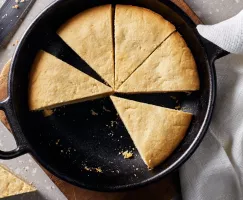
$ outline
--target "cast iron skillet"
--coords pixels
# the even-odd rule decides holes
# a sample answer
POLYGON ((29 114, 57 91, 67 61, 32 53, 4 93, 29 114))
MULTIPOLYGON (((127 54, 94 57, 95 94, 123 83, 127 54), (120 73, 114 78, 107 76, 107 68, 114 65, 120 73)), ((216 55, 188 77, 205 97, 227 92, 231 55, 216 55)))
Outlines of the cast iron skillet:
POLYGON ((171 156, 154 170, 148 171, 145 165, 138 154, 123 124, 117 114, 109 98, 76 104, 56 109, 55 113, 49 117, 44 117, 41 112, 29 112, 27 102, 28 75, 32 63, 38 50, 43 49, 71 64, 75 67, 99 79, 99 78, 55 33, 58 27, 68 19, 78 13, 88 8, 109 3, 121 3, 125 5, 126 1, 91 0, 87 1, 75 0, 58 0, 42 12, 27 30, 16 50, 12 64, 9 79, 8 98, 0 104, 0 108, 6 112, 17 143, 17 149, 7 152, 0 151, 0 159, 11 159, 26 153, 30 153, 47 169, 56 176, 77 186, 100 191, 117 191, 139 187, 155 181, 174 171, 186 161, 199 145, 209 125, 215 100, 216 90, 216 82, 214 66, 214 60, 227 53, 199 36, 195 28, 195 24, 174 4, 166 0, 157 1, 153 0, 129 0, 127 3, 148 8, 160 14, 175 25, 186 41, 192 51, 197 63, 201 84, 201 90, 190 95, 182 93, 170 94, 128 95, 127 98, 172 108, 176 107, 176 103, 170 96, 176 96, 179 100, 183 110, 192 112, 194 116, 191 126, 185 138, 181 144, 171 156), (134 150, 134 159, 126 160, 118 153, 125 150, 134 150), (103 173, 96 173, 94 168, 101 167, 103 173), (99 116, 90 114, 93 109, 99 116), (85 167, 93 168, 88 172, 85 167))

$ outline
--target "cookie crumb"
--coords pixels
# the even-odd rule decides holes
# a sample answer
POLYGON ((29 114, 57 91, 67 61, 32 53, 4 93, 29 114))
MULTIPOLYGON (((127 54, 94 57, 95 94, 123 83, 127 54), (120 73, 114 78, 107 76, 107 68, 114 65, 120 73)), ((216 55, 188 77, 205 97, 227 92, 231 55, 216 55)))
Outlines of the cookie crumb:
POLYGON ((44 109, 43 112, 44 117, 48 117, 52 115, 54 113, 53 110, 48 109, 44 109))
POLYGON ((56 145, 58 145, 60 141, 60 140, 59 138, 56 142, 56 145))
POLYGON ((85 166, 84 169, 87 171, 101 173, 103 173, 102 169, 100 168, 102 167, 93 168, 85 166))
POLYGON ((128 159, 133 157, 133 153, 128 151, 123 152, 122 154, 124 158, 124 159, 128 159))
POLYGON ((86 166, 83 168, 87 171, 93 171, 91 169, 86 166))
POLYGON ((102 173, 103 173, 102 169, 99 167, 94 169, 97 171, 95 172, 102 173))

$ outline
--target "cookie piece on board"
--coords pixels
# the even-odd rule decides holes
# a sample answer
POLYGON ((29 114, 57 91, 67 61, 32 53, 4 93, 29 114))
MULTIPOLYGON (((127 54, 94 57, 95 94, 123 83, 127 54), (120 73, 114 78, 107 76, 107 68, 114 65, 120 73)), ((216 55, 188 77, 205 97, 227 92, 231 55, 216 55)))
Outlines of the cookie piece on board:
POLYGON ((0 198, 8 197, 25 193, 32 192, 36 191, 36 188, 29 184, 12 173, 5 167, 1 165, 0 166, 0 198))

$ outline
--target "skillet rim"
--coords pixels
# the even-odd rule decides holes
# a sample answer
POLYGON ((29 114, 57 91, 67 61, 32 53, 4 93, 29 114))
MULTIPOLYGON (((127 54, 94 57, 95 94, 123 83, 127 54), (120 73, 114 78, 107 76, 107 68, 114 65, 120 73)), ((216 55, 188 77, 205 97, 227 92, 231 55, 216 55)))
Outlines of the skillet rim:
MULTIPOLYGON (((40 164, 53 174, 58 177, 74 185, 87 189, 98 191, 107 192, 122 191, 126 191, 130 189, 134 189, 145 186, 149 184, 157 181, 178 169, 195 151, 199 145, 205 135, 210 123, 215 102, 216 94, 216 75, 215 71, 214 64, 215 57, 207 55, 206 49, 204 49, 205 59, 204 57, 205 62, 209 69, 209 97, 207 109, 203 123, 202 122, 201 127, 193 141, 184 153, 172 164, 164 170, 159 173, 151 178, 146 179, 139 183, 122 185, 118 186, 109 186, 105 185, 101 187, 94 184, 93 185, 81 184, 68 177, 63 174, 58 173, 55 169, 51 167, 43 160, 36 153, 26 139, 26 142, 28 147, 27 152, 34 156, 40 164)), ((16 120, 17 116, 12 99, 14 95, 13 79, 18 58, 18 55, 21 49, 29 35, 36 26, 36 25, 45 15, 49 11, 58 4, 63 2, 66 0, 56 0, 46 7, 33 21, 27 29, 20 41, 15 51, 11 65, 8 83, 9 87, 8 88, 9 107, 13 112, 13 116, 16 120)), ((195 28, 195 24, 178 6, 173 3, 168 1, 161 0, 159 1, 175 11, 189 26, 194 27, 192 31, 193 31, 198 40, 201 44, 201 47, 206 48, 206 45, 201 42, 202 37, 198 33, 195 28)), ((18 127, 20 127, 18 120, 15 121, 12 123, 13 131, 16 134, 18 127)), ((24 133, 21 134, 24 135, 24 133)))

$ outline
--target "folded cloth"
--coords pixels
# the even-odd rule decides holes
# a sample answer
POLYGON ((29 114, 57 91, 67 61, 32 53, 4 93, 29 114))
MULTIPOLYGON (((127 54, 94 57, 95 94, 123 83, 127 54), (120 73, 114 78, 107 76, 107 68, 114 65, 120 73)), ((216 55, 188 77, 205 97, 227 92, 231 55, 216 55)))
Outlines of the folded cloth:
POLYGON ((236 54, 243 54, 243 9, 240 13, 233 17, 229 19, 214 25, 198 25, 197 29, 200 34, 204 37, 210 41, 211 41, 220 47, 229 52, 236 54))
POLYGON ((243 10, 238 15, 221 23, 209 26, 205 25, 197 25, 198 32, 204 37, 229 52, 234 53, 216 61, 217 85, 218 89, 217 94, 216 105, 211 124, 207 133, 201 144, 193 155, 180 169, 180 175, 182 195, 184 200, 239 200, 243 199, 243 104, 243 54, 243 39, 243 10))

